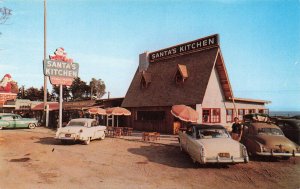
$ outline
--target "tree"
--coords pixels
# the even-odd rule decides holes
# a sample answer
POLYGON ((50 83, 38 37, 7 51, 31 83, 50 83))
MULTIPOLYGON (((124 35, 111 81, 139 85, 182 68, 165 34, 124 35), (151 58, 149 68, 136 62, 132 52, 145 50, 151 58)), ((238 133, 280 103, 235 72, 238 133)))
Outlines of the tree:
MULTIPOLYGON (((52 100, 53 98, 57 100, 59 99, 60 89, 59 85, 53 85, 53 87, 51 96, 52 100)), ((63 86, 63 100, 65 101, 69 101, 71 98, 70 92, 70 88, 66 86, 63 86)))
POLYGON ((90 95, 90 86, 86 84, 87 83, 83 81, 79 78, 81 77, 76 77, 78 78, 75 78, 71 86, 70 87, 71 92, 74 100, 86 100, 90 95))
MULTIPOLYGON (((12 10, 8 8, 4 7, 0 7, 0 24, 4 24, 7 20, 12 14, 12 12, 11 14, 12 10)), ((1 36, 1 31, 0 34, 1 36)))
POLYGON ((97 99, 100 99, 105 93, 105 89, 106 87, 104 81, 103 81, 100 79, 96 80, 98 79, 92 78, 92 80, 90 82, 91 96, 90 94, 91 98, 94 96, 96 96, 97 99))
POLYGON ((37 88, 31 87, 25 90, 25 94, 24 98, 33 101, 42 100, 40 99, 39 98, 39 90, 37 88))

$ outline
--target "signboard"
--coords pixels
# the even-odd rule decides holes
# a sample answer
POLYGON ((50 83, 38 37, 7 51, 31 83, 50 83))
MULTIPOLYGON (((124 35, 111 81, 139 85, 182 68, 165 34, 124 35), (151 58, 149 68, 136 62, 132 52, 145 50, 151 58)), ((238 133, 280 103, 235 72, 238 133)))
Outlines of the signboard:
POLYGON ((56 50, 52 56, 50 54, 50 60, 48 59, 47 58, 44 62, 44 74, 45 76, 49 76, 51 84, 56 85, 64 85, 68 86, 72 85, 74 78, 78 77, 79 69, 79 64, 73 62, 73 59, 68 58, 64 48, 61 47, 56 49, 56 50))
POLYGON ((44 75, 47 76, 54 76, 65 77, 74 78, 78 77, 79 68, 79 64, 77 63, 69 63, 56 60, 50 60, 46 59, 44 62, 44 75))
POLYGON ((186 54, 193 52, 211 48, 215 47, 219 45, 219 38, 218 34, 217 34, 209 36, 182 44, 168 48, 153 52, 149 54, 149 61, 152 62, 159 60, 165 59, 181 55, 186 54))

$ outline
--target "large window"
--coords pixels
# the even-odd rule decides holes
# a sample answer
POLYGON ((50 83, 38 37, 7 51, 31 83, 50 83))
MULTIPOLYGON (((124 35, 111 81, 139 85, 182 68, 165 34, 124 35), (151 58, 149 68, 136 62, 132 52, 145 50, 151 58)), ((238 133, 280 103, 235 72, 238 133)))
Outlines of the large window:
POLYGON ((239 120, 243 120, 243 116, 245 115, 245 110, 243 109, 238 109, 238 116, 239 120))
POLYGON ((138 111, 137 114, 137 120, 144 121, 159 120, 163 120, 165 117, 165 111, 138 111))
POLYGON ((211 109, 209 108, 203 108, 202 115, 202 119, 203 121, 201 122, 206 123, 220 123, 221 121, 220 113, 220 109, 218 108, 211 109))
POLYGON ((258 112, 259 113, 265 114, 269 114, 269 109, 259 109, 258 112))
POLYGON ((226 109, 226 122, 228 123, 229 122, 230 123, 234 121, 234 109, 226 109))

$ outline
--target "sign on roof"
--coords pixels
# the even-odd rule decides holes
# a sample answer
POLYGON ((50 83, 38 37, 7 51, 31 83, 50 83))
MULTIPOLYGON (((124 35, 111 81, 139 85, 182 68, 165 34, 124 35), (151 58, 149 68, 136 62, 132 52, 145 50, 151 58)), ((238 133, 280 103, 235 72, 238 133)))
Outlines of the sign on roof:
POLYGON ((156 61, 157 60, 165 59, 193 52, 211 48, 215 47, 219 45, 219 38, 218 34, 217 34, 199 39, 192 41, 168 48, 156 51, 149 54, 149 61, 152 62, 156 61))

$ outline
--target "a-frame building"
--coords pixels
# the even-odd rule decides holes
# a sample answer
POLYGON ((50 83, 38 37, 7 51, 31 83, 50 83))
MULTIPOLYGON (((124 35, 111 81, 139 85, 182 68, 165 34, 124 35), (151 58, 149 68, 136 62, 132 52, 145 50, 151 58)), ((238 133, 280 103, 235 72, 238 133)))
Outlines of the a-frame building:
POLYGON ((140 63, 122 104, 122 106, 128 108, 132 112, 132 116, 128 119, 128 125, 132 126, 134 129, 146 131, 155 131, 165 133, 174 133, 174 122, 177 120, 171 115, 170 111, 173 105, 183 104, 188 105, 196 109, 199 114, 199 123, 217 124, 221 124, 225 126, 230 126, 235 116, 237 116, 241 119, 244 114, 258 112, 267 113, 265 106, 268 101, 237 98, 234 97, 219 44, 218 34, 210 36, 164 49, 150 53, 147 52, 140 55, 140 63))

